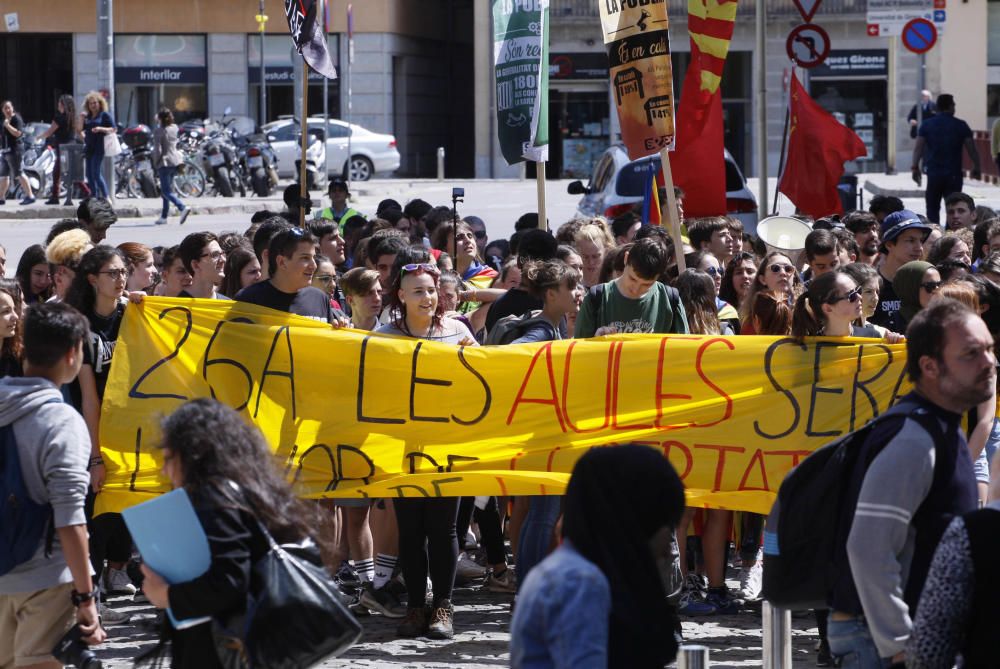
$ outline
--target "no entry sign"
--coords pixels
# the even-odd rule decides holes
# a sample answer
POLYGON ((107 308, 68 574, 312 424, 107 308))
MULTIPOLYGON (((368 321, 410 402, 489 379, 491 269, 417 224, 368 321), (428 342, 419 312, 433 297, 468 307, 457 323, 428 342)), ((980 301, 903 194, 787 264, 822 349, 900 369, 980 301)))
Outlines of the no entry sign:
POLYGON ((902 34, 902 41, 904 46, 913 53, 922 54, 930 50, 935 44, 937 40, 937 29, 931 21, 923 18, 916 18, 911 20, 904 26, 902 34))
POLYGON ((826 31, 816 24, 809 23, 797 26, 791 32, 786 41, 786 51, 789 58, 799 66, 808 69, 821 64, 826 58, 830 50, 830 39, 826 31))

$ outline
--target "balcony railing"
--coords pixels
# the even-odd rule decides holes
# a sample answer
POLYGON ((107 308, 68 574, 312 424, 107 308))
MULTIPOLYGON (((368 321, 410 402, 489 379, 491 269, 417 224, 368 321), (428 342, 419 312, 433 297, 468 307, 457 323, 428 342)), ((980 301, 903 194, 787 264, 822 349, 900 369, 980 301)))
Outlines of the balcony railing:
MULTIPOLYGON (((563 18, 599 18, 598 2, 607 0, 550 0, 550 15, 554 21, 563 18)), ((867 0, 823 0, 814 18, 826 16, 864 16, 867 10, 867 0)), ((765 0, 765 5, 768 16, 776 18, 798 17, 799 13, 793 0, 765 0)), ((688 0, 668 0, 668 16, 680 18, 687 16, 688 0)), ((738 16, 754 16, 758 0, 738 0, 738 16)))

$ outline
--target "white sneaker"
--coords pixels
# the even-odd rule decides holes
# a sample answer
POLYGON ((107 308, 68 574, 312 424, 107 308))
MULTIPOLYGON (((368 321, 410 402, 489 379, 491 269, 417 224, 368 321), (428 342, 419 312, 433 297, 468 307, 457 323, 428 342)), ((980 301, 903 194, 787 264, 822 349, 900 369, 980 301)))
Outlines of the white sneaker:
POLYGON ((161 218, 156 219, 155 224, 156 225, 163 225, 167 224, 167 220, 166 219, 161 217, 161 218))
POLYGON ((131 614, 115 610, 110 608, 103 603, 99 603, 99 616, 103 627, 104 626, 123 625, 128 623, 132 618, 131 614))
POLYGON ((125 571, 107 567, 104 574, 104 589, 106 593, 111 594, 132 596, 136 593, 137 589, 125 571))
POLYGON ((456 578, 463 581, 480 580, 486 575, 486 568, 479 564, 463 552, 459 556, 456 573, 456 578))
POLYGON ((758 551, 757 558, 749 568, 745 566, 741 568, 739 578, 740 584, 739 593, 739 597, 747 601, 754 601, 760 598, 762 587, 762 573, 763 569, 762 558, 762 551, 758 551))

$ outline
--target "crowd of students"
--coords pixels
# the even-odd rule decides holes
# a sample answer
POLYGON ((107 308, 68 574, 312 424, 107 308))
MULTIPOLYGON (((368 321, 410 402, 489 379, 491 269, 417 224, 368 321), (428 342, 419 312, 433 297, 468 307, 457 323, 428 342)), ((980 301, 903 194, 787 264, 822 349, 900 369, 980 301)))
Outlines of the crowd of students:
MULTIPOLYGON (((347 184, 335 178, 329 188, 330 203, 300 228, 297 185, 286 190, 287 211, 255 213, 246 229, 218 235, 195 230, 170 247, 150 247, 137 240, 112 247, 101 243, 116 214, 104 199, 85 199, 74 218, 61 221, 21 257, 13 279, 0 280, 0 373, 12 384, 45 370, 42 396, 63 398, 86 437, 75 444, 90 476, 85 493, 74 479, 72 495, 81 496, 79 512, 56 517, 67 561, 71 558, 59 522, 78 527, 85 517, 95 588, 71 564, 46 587, 70 583, 109 627, 129 620, 101 599, 109 594, 148 596, 128 532, 118 514, 93 515, 106 473, 99 446, 100 408, 123 314, 146 295, 242 301, 346 327, 460 345, 513 344, 629 333, 874 337, 897 344, 921 314, 948 296, 966 306, 952 320, 979 313, 994 335, 1000 328, 1000 219, 961 193, 947 198, 948 225, 942 230, 890 198, 875 198, 869 210, 815 221, 801 253, 768 249, 729 216, 687 220, 685 247, 677 250, 663 227, 642 225, 636 215, 570 220, 549 232, 533 213, 518 218, 511 239, 490 239, 486 223, 473 215, 457 221, 451 209, 414 199, 404 205, 384 199, 370 218, 349 207, 347 184), (60 345, 26 334, 33 319, 54 332, 86 326, 77 360, 70 337, 60 345), (678 273, 677 254, 682 253, 687 269, 678 273)), ((454 635, 453 589, 456 581, 479 581, 490 591, 519 596, 512 640, 514 666, 566 666, 562 661, 545 664, 544 621, 557 620, 558 597, 578 597, 587 583, 597 589, 585 604, 612 621, 600 634, 562 629, 564 650, 584 658, 631 658, 637 666, 662 666, 674 648, 630 609, 642 605, 680 637, 678 617, 737 613, 761 594, 763 518, 754 514, 684 508, 679 499, 653 498, 651 490, 629 490, 605 504, 571 486, 566 496, 356 500, 313 503, 328 561, 356 613, 398 618, 398 636, 446 639, 454 635), (727 564, 739 568, 739 590, 725 586, 727 564), (546 577, 555 571, 576 580, 555 586, 546 577), (642 582, 657 565, 663 578, 642 582), (638 641, 654 644, 640 652, 628 645, 638 641), (601 542, 622 535, 612 551, 601 542), (562 536, 573 545, 552 552, 562 536), (592 580, 594 564, 607 581, 592 580), (622 518, 609 508, 633 509, 622 518)), ((975 403, 967 429, 969 459, 976 462, 976 499, 988 500, 989 458, 997 444, 995 388, 975 403)), ((44 653, 67 629, 58 624, 10 649, 18 664, 44 653)), ((832 664, 831 648, 845 656, 841 625, 826 634, 826 615, 820 615, 819 666, 832 664)), ((0 605, 11 606, 4 598, 26 582, 17 568, 0 578, 0 605)), ((175 420, 176 440, 167 437, 163 459, 181 452, 182 426, 175 420)), ((582 482, 604 455, 582 460, 573 478, 582 482)), ((204 406, 190 415, 223 424, 230 418, 204 406)), ((151 601, 157 605, 183 597, 158 585, 151 601)), ((93 616, 77 614, 91 640, 100 640, 93 616)), ((956 552, 968 551, 968 540, 957 529, 949 534, 956 552)), ((861 613, 856 606, 845 613, 835 607, 831 624, 861 613)), ((274 517, 272 531, 306 531, 274 517)), ((0 637, 13 624, 0 610, 0 637)), ((647 456, 627 452, 631 467, 647 456)), ((193 471, 175 480, 197 480, 193 471)))

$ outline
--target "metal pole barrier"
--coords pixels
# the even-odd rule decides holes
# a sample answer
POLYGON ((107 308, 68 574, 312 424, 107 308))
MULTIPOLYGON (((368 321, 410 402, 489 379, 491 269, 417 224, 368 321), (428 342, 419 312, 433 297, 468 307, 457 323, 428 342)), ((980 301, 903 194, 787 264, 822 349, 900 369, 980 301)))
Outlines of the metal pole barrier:
POLYGON ((773 606, 765 600, 762 605, 763 623, 763 669, 792 669, 791 639, 791 610, 773 606))
POLYGON ((444 181, 445 167, 445 147, 437 147, 437 181, 444 181))
POLYGON ((709 665, 709 648, 702 645, 681 645, 678 651, 677 660, 678 669, 708 669, 709 665))

